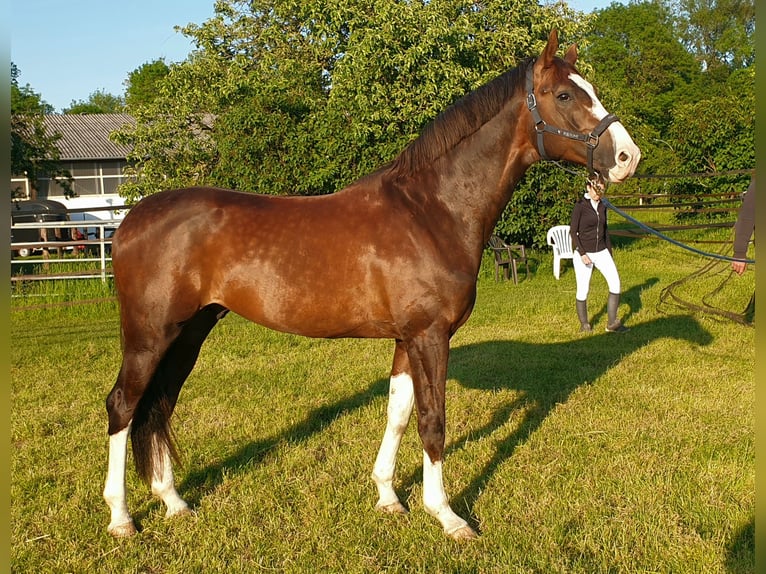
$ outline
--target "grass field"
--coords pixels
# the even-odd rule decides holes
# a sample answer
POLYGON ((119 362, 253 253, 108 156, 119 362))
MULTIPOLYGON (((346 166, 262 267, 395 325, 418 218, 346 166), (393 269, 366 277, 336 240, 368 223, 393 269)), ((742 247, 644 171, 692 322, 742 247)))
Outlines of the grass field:
MULTIPOLYGON (((615 253, 625 292, 620 311, 631 331, 620 335, 604 333, 606 285, 596 273, 589 298, 595 333, 580 335, 574 309, 574 274, 566 262, 559 282, 552 277, 550 253, 534 253, 533 273, 518 284, 493 282, 489 261, 482 271, 475 314, 453 339, 448 382, 445 482, 454 509, 482 534, 470 544, 449 541, 421 506, 421 449, 413 421, 400 449, 396 488, 411 511, 406 517, 382 515, 372 510, 377 494, 369 476, 385 423, 387 380, 393 349, 391 341, 308 339, 275 333, 230 315, 213 331, 180 397, 173 422, 185 462, 176 472, 179 489, 196 513, 191 517, 165 521, 163 508, 129 468, 128 501, 141 533, 128 540, 115 540, 106 533, 109 514, 101 495, 106 469, 107 438, 104 400, 115 379, 120 359, 117 309, 106 289, 76 283, 18 289, 11 316, 12 420, 11 555, 13 572, 204 573, 210 572, 675 573, 754 573, 755 460, 754 445, 754 328, 658 304, 662 288, 700 268, 704 260, 653 240, 624 241, 615 253), (46 303, 92 298, 100 302, 48 308, 46 303)), ((727 281, 723 269, 686 287, 697 301, 724 282, 713 303, 732 310, 742 310, 754 288, 754 272, 727 281)))

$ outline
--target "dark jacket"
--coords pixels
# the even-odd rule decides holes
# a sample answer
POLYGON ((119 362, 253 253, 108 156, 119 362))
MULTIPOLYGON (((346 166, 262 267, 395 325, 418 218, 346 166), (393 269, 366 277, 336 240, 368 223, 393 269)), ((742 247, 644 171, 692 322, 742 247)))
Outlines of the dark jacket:
POLYGON ((607 227, 606 207, 602 201, 598 202, 597 211, 593 209, 590 199, 586 197, 579 200, 574 206, 570 226, 570 233, 577 251, 582 255, 589 252, 594 253, 606 248, 612 254, 612 246, 607 227))
POLYGON ((749 241, 754 232, 755 216, 755 178, 754 175, 744 196, 743 202, 739 210, 737 219, 735 224, 734 257, 740 259, 746 259, 749 241))

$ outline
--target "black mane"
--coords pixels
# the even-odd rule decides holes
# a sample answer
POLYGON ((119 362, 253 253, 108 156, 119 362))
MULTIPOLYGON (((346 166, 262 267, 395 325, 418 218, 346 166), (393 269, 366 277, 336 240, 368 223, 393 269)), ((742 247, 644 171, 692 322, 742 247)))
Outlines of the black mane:
POLYGON ((501 74, 491 81, 464 96, 438 115, 433 121, 424 128, 420 136, 409 144, 391 164, 391 169, 403 173, 411 173, 420 167, 430 163, 476 131, 498 113, 519 88, 523 86, 527 67, 535 60, 531 58, 523 61, 520 65, 501 74))

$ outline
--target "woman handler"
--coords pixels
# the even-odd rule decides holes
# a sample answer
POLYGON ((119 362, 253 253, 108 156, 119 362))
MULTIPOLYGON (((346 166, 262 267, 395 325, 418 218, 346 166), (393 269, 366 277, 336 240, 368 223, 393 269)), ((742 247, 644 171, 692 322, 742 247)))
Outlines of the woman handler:
POLYGON ((570 231, 575 247, 573 261, 576 280, 576 308, 582 331, 588 332, 592 331, 587 312, 587 300, 593 268, 598 269, 607 281, 609 291, 607 303, 607 320, 606 331, 622 333, 629 330, 617 318, 621 289, 619 274, 612 256, 612 246, 607 227, 606 207, 601 201, 604 186, 594 181, 587 181, 585 196, 576 203, 572 213, 570 231))

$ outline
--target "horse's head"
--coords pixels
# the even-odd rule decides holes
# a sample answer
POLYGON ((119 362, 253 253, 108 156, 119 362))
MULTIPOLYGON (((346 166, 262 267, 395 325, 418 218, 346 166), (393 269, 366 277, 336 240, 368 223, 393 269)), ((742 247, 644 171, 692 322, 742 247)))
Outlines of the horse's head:
POLYGON ((557 57, 558 43, 557 33, 554 29, 550 34, 546 47, 527 72, 527 105, 530 111, 532 136, 541 159, 560 159, 588 166, 589 176, 594 177, 599 176, 602 181, 621 182, 633 174, 640 159, 640 151, 624 127, 615 116, 607 112, 597 97, 594 88, 576 71, 577 50, 575 44, 570 47, 563 58, 557 57))

